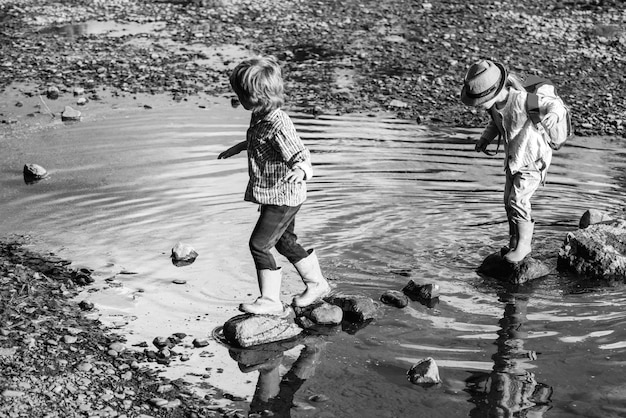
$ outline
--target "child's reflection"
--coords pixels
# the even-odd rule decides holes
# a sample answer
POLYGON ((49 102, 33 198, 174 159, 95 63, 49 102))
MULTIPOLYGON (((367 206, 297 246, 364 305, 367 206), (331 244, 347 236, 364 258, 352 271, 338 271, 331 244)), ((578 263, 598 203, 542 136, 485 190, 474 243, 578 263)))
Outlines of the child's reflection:
POLYGON ((259 370, 259 376, 254 395, 250 405, 250 416, 265 415, 269 410, 276 417, 291 417, 291 411, 295 394, 306 380, 314 375, 315 370, 320 361, 321 355, 326 343, 324 339, 318 336, 307 336, 303 341, 304 347, 288 372, 281 378, 279 370, 284 356, 284 352, 267 359, 259 364, 251 365, 239 364, 241 370, 246 373, 259 370))
POLYGON ((503 317, 499 323, 501 327, 496 341, 497 351, 492 357, 494 361, 493 371, 486 377, 484 390, 487 394, 481 393, 476 386, 477 381, 471 382, 474 401, 478 406, 469 415, 473 417, 522 417, 535 418, 542 417, 549 408, 550 397, 552 393, 552 388, 536 381, 533 373, 529 371, 530 367, 529 362, 536 359, 536 352, 524 349, 524 340, 527 336, 527 332, 522 328, 527 321, 527 309, 528 299, 527 295, 506 293, 499 298, 506 304, 503 317))

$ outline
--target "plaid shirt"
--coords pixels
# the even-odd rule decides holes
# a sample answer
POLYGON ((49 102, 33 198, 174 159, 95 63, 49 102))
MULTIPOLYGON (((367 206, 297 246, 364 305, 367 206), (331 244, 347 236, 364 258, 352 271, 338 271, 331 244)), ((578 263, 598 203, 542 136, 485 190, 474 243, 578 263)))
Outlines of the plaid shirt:
POLYGON ((245 194, 244 200, 261 204, 297 206, 303 203, 306 198, 306 182, 294 183, 288 183, 283 180, 290 170, 297 167, 304 171, 306 181, 312 176, 309 150, 305 147, 298 135, 292 122, 288 115, 280 109, 276 109, 267 114, 252 114, 250 126, 247 132, 247 144, 249 180, 245 194))

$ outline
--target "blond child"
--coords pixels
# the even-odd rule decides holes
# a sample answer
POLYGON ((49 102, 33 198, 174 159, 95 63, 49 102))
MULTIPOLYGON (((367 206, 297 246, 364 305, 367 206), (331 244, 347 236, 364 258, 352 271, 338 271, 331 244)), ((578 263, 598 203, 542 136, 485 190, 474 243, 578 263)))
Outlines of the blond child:
POLYGON ((260 215, 249 241, 249 247, 255 264, 261 296, 251 303, 242 303, 238 309, 246 313, 284 316, 288 313, 280 299, 281 271, 270 251, 273 247, 294 265, 306 286, 305 292, 293 298, 292 305, 300 307, 309 305, 330 293, 330 287, 322 273, 314 250, 307 251, 298 243, 295 231, 295 217, 306 198, 306 183, 313 175, 309 152, 300 139, 290 118, 281 108, 283 101, 283 82, 280 67, 274 57, 259 57, 246 60, 237 65, 230 77, 230 83, 244 108, 252 112, 250 126, 247 131, 246 140, 219 154, 218 159, 228 158, 247 149, 249 180, 243 200, 259 204, 260 215))
POLYGON ((547 96, 539 96, 540 115, 545 115, 541 121, 542 127, 538 127, 533 124, 526 109, 527 93, 518 77, 509 73, 502 64, 488 60, 482 60, 472 65, 467 71, 461 93, 461 101, 466 105, 484 108, 489 111, 491 119, 475 146, 476 151, 486 152, 486 147, 499 135, 504 141, 505 158, 504 162, 506 179, 504 193, 504 203, 509 225, 509 246, 504 258, 513 263, 518 263, 531 253, 531 242, 534 229, 534 221, 531 216, 531 208, 530 199, 538 188, 545 180, 546 174, 552 158, 552 151, 546 131, 552 129, 560 119, 565 117, 566 110, 561 101, 547 96))

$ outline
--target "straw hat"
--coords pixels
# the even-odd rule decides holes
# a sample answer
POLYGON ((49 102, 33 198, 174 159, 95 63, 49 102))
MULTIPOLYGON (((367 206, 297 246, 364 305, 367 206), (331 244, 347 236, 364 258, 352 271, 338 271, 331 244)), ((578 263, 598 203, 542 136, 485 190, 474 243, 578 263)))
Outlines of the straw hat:
POLYGON ((461 92, 461 101, 465 104, 471 106, 477 106, 490 100, 497 96, 504 86, 507 78, 507 71, 503 65, 489 60, 482 60, 472 65, 467 72, 464 81, 464 85, 461 92))

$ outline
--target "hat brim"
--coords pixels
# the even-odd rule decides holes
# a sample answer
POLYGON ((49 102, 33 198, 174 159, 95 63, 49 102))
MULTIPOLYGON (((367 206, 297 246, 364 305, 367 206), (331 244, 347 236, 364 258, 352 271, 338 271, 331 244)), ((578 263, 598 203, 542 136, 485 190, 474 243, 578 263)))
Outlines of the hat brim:
POLYGON ((469 96, 467 90, 467 86, 464 85, 461 92, 461 100, 465 105, 472 106, 478 106, 491 100, 497 96, 503 89, 507 79, 508 75, 505 67, 501 63, 493 62, 499 69, 501 73, 500 82, 497 89, 493 92, 483 97, 474 98, 469 96))

